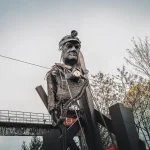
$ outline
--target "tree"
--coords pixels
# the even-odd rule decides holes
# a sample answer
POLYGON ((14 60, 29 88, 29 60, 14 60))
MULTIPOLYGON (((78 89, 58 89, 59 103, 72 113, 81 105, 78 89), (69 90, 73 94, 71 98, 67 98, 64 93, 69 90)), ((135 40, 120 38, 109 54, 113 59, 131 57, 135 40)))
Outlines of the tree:
POLYGON ((140 138, 145 141, 148 150, 149 148, 150 150, 150 127, 149 129, 150 123, 150 81, 147 81, 149 80, 143 78, 143 77, 126 72, 124 66, 122 70, 118 69, 121 75, 117 76, 118 81, 120 80, 121 85, 122 83, 122 90, 124 94, 123 103, 126 107, 130 108, 130 109, 133 113, 136 127, 140 138))
MULTIPOLYGON (((109 117, 109 110, 108 108, 112 105, 118 102, 122 102, 125 106, 130 108, 130 109, 133 113, 135 118, 135 122, 138 132, 140 136, 145 136, 142 138, 148 145, 149 135, 149 122, 147 122, 145 118, 148 118, 149 116, 148 110, 150 110, 149 104, 150 94, 150 82, 147 82, 147 80, 140 76, 127 72, 124 66, 120 69, 118 67, 118 74, 116 75, 104 75, 104 74, 100 72, 96 75, 92 75, 92 80, 91 87, 94 99, 95 105, 96 103, 95 108, 104 114, 109 117), (143 132, 142 134, 139 132, 143 132)), ((104 147, 105 148, 116 144, 115 143, 114 136, 109 133, 108 133, 107 129, 103 128, 104 127, 100 126, 101 135, 104 147)))
POLYGON ((129 58, 125 58, 126 62, 132 66, 133 66, 135 70, 147 76, 148 77, 150 77, 150 45, 148 37, 145 37, 145 39, 143 42, 139 37, 138 43, 133 37, 132 43, 133 41, 133 49, 127 49, 127 52, 129 56, 129 58))
POLYGON ((23 140, 22 149, 20 150, 43 150, 43 144, 42 140, 38 137, 37 136, 33 136, 30 143, 29 142, 29 146, 28 147, 24 141, 23 140))
POLYGON ((94 75, 92 75, 91 89, 92 91, 94 103, 95 103, 98 110, 104 114, 109 116, 109 107, 116 103, 120 102, 124 102, 123 101, 127 95, 128 91, 133 87, 138 84, 141 83, 141 84, 146 82, 146 79, 142 78, 141 76, 135 75, 126 71, 125 67, 123 66, 120 70, 118 67, 118 74, 116 75, 107 75, 100 72, 98 74, 94 75))
POLYGON ((24 140, 23 143, 21 147, 21 150, 29 150, 29 149, 26 144, 24 140))
POLYGON ((31 141, 29 145, 29 149, 32 150, 43 150, 43 146, 42 148, 43 143, 39 137, 35 136, 33 136, 31 141))
POLYGON ((150 81, 146 82, 148 83, 142 84, 138 84, 130 89, 128 93, 128 96, 125 98, 124 103, 125 106, 130 108, 134 115, 136 127, 137 127, 138 135, 139 133, 140 138, 144 140, 148 149, 150 149, 150 81))
MULTIPOLYGON (((121 99, 120 100, 121 94, 120 96, 119 88, 120 88, 118 83, 116 81, 115 83, 115 78, 112 76, 107 75, 102 73, 102 72, 97 73, 99 74, 93 75, 92 74, 92 79, 91 88, 93 96, 93 99, 95 104, 95 108, 102 113, 108 117, 110 117, 109 114, 109 107, 114 104, 120 101, 121 99)), ((114 135, 111 134, 105 125, 106 128, 105 128, 100 125, 99 126, 100 132, 102 140, 102 143, 104 148, 108 148, 108 147, 116 145, 116 141, 114 135)))
MULTIPOLYGON (((125 99, 124 104, 132 110, 135 118, 135 121, 139 135, 145 142, 148 149, 150 149, 150 81, 148 81, 147 81, 144 83, 135 85, 134 87, 130 89, 125 99)), ((148 37, 145 37, 145 39, 143 42, 139 37, 137 42, 135 39, 132 40, 133 44, 133 49, 127 50, 129 58, 125 58, 126 62, 134 68, 138 73, 142 73, 144 76, 148 77, 148 80, 149 80, 150 74, 150 45, 148 37)))

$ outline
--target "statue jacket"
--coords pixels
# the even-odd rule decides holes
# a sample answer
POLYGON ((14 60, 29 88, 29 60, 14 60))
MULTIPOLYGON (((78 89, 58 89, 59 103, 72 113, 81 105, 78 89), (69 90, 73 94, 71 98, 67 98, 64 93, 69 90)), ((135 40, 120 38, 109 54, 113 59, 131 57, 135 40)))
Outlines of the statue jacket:
MULTIPOLYGON (((63 64, 55 64, 52 68, 47 74, 47 81, 48 99, 48 109, 51 113, 51 111, 56 108, 54 107, 59 103, 64 103, 72 97, 74 96, 80 91, 84 81, 82 80, 84 79, 79 79, 78 81, 72 80, 72 68, 70 68, 67 66, 63 64)), ((81 71, 80 69, 81 73, 83 73, 82 70, 81 71)))

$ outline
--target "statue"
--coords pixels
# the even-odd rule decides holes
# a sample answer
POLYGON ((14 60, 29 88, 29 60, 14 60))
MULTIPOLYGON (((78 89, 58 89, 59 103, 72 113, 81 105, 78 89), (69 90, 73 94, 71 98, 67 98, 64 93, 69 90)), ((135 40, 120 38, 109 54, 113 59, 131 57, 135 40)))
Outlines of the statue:
POLYGON ((101 140, 97 123, 95 116, 94 104, 93 103, 92 96, 87 75, 88 71, 86 69, 84 61, 83 56, 80 50, 81 46, 81 42, 77 36, 78 35, 77 31, 73 30, 70 35, 63 37, 59 43, 59 49, 61 52, 61 62, 55 64, 47 74, 46 78, 47 80, 48 97, 41 86, 37 87, 36 89, 44 103, 50 114, 51 115, 52 125, 54 128, 46 135, 45 135, 43 140, 45 144, 45 150, 51 146, 52 149, 61 149, 65 150, 74 149, 87 149, 91 150, 95 149, 96 150, 103 149, 102 147, 101 140), (75 136, 78 142, 75 142, 74 138, 75 136))
POLYGON ((37 87, 36 89, 44 103, 50 114, 53 122, 52 123, 53 126, 49 133, 45 134, 43 138, 43 144, 44 150, 50 150, 48 149, 57 150, 80 150, 78 149, 87 150, 103 150, 102 142, 99 130, 100 130, 98 123, 107 128, 109 132, 116 134, 117 142, 120 143, 119 146, 124 148, 127 145, 130 149, 132 145, 136 149, 138 149, 138 142, 139 140, 134 125, 134 120, 128 109, 126 109, 119 104, 110 107, 110 112, 112 120, 108 118, 99 112, 94 108, 93 98, 87 76, 87 72, 82 54, 80 50, 81 46, 81 42, 77 37, 78 34, 77 31, 73 30, 70 35, 63 37, 59 43, 59 49, 62 53, 61 52, 61 57, 62 63, 56 63, 52 68, 47 74, 47 81, 48 97, 41 86, 37 87), (125 144, 124 140, 129 141, 125 139, 131 131, 129 130, 132 129, 136 138, 136 142, 132 143, 132 139, 125 144), (122 125, 121 127, 122 131, 127 131, 123 135, 119 133, 118 125, 122 125), (127 128, 125 123, 127 123, 130 122, 130 129, 127 128), (70 125, 67 120, 73 120, 70 125), (118 116, 120 116, 120 121, 118 117, 118 116), (75 138, 78 139, 76 142, 75 138), (120 142, 120 137, 122 139, 120 142), (129 121, 128 118, 128 114, 129 116, 129 121))
POLYGON ((63 122, 66 118, 66 117, 71 118, 77 118, 77 115, 80 115, 82 111, 81 112, 80 104, 79 104, 83 93, 85 89, 88 84, 88 80, 84 77, 84 71, 81 66, 81 62, 79 58, 81 43, 78 37, 76 36, 78 35, 77 31, 73 30, 70 35, 63 37, 59 43, 59 49, 62 53, 61 52, 61 57, 62 63, 55 63, 55 64, 52 68, 47 74, 47 79, 48 99, 48 110, 51 115, 53 121, 53 125, 55 126, 63 122), (76 113, 78 112, 79 114, 76 113))

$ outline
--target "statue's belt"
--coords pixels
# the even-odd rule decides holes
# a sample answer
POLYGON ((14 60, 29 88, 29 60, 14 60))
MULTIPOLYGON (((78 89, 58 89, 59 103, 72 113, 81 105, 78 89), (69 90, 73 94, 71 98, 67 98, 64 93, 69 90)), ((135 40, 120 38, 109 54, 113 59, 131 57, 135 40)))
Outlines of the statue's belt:
POLYGON ((77 118, 70 118, 66 117, 64 122, 62 123, 66 126, 70 126, 76 122, 77 118))

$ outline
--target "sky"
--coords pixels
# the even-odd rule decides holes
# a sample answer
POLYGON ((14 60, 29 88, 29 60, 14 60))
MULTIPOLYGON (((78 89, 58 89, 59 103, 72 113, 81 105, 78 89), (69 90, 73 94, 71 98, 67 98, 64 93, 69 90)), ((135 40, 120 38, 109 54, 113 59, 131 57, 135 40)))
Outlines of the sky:
MULTIPOLYGON (((150 18, 149 20, 150 13, 150 0, 104 0, 106 1, 98 0, 91 0, 93 1, 85 0, 38 0, 0 0, 0 55, 2 55, 44 66, 49 68, 56 62, 60 62, 60 53, 58 50, 58 44, 62 37, 70 34, 71 30, 78 30, 78 36, 82 43, 81 50, 83 53, 86 64, 86 66, 90 73, 95 74, 101 71, 107 74, 117 74, 117 68, 122 66, 125 62, 124 57, 127 56, 126 49, 132 48, 131 38, 136 37, 143 38, 150 35, 150 18)), ((17 62, 0 57, 0 110, 7 110, 22 111, 42 113, 47 113, 47 111, 41 100, 35 90, 35 86, 42 85, 47 92, 46 83, 44 79, 48 69, 41 68, 17 62)), ((20 150, 22 140, 29 141, 29 137, 0 137, 0 150, 20 150)))

